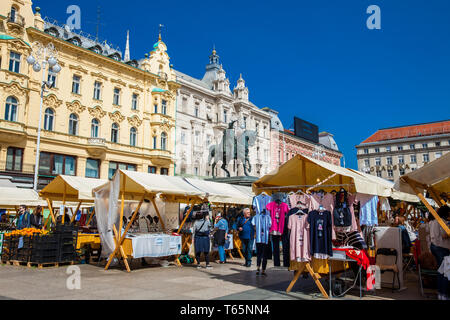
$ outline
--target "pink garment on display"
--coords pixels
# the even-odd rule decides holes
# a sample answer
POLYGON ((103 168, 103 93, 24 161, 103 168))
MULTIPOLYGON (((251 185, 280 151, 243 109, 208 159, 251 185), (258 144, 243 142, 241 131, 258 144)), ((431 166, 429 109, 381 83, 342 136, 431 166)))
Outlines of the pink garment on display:
POLYGON ((290 260, 300 262, 311 261, 310 249, 309 232, 309 224, 307 220, 308 215, 299 216, 297 215, 292 215, 289 217, 288 228, 291 232, 290 237, 290 260))
POLYGON ((270 229, 269 232, 272 233, 279 235, 283 234, 284 228, 285 215, 289 210, 289 208, 287 204, 283 202, 279 204, 276 202, 272 202, 267 205, 266 209, 270 211, 271 221, 272 219, 272 224, 270 229))
POLYGON ((358 228, 355 216, 354 209, 354 204, 356 201, 356 194, 351 194, 353 195, 348 195, 348 203, 352 217, 352 219, 351 232, 356 231, 358 231, 358 228))
POLYGON ((310 197, 306 195, 302 194, 293 194, 289 196, 289 200, 290 202, 291 208, 296 207, 296 206, 299 201, 305 204, 307 208, 308 206, 309 208, 310 197))
POLYGON ((323 206, 326 211, 333 212, 335 203, 335 197, 330 193, 326 193, 322 196, 319 194, 314 194, 310 196, 309 209, 309 211, 315 211, 319 210, 321 204, 323 206))

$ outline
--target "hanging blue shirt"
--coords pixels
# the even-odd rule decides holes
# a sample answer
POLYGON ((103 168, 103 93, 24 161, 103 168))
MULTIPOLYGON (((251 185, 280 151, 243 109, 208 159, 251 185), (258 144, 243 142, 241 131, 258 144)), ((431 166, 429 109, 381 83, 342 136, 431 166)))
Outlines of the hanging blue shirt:
POLYGON ((269 196, 263 193, 259 195, 254 197, 253 200, 253 207, 255 211, 257 214, 261 214, 264 209, 265 211, 267 206, 271 201, 272 203, 272 197, 269 196))
POLYGON ((255 226, 256 232, 256 243, 263 243, 268 244, 269 236, 269 231, 272 223, 270 215, 270 214, 265 213, 267 214, 257 214, 252 220, 252 225, 255 226))

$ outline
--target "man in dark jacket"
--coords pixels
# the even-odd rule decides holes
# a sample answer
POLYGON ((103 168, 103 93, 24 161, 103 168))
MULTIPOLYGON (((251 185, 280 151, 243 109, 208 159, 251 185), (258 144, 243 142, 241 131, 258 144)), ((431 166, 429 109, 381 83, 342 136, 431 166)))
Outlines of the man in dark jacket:
POLYGON ((21 205, 19 208, 19 212, 18 213, 19 215, 17 219, 17 228, 18 230, 22 230, 30 227, 30 214, 25 205, 21 205))
POLYGON ((250 209, 247 208, 243 210, 243 216, 239 217, 237 224, 237 229, 239 232, 239 237, 241 241, 242 245, 242 249, 245 260, 243 266, 247 267, 251 267, 252 259, 252 248, 254 236, 254 229, 251 223, 251 216, 250 209))

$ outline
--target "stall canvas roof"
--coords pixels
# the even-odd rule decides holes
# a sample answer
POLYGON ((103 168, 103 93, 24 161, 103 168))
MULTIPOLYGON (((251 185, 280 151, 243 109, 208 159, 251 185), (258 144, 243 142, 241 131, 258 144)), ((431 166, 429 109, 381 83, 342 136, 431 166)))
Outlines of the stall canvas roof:
POLYGON ((384 186, 391 191, 391 193, 390 197, 395 200, 399 200, 408 202, 412 202, 416 203, 420 202, 419 198, 417 196, 402 192, 399 191, 394 189, 394 183, 385 179, 365 173, 351 169, 347 169, 363 176, 367 179, 375 182, 380 184, 384 186))
POLYGON ((253 197, 239 190, 232 185, 231 184, 221 183, 190 178, 184 178, 188 183, 205 193, 208 200, 213 203, 229 204, 246 205, 251 205, 252 203, 253 197))
POLYGON ((251 187, 239 185, 232 185, 233 187, 237 189, 241 192, 253 198, 255 195, 251 187))
POLYGON ((431 188, 439 194, 446 193, 450 193, 450 153, 448 153, 421 168, 411 172, 403 176, 398 180, 396 182, 394 188, 400 191, 411 194, 415 194, 414 190, 411 187, 406 181, 408 179, 414 182, 419 190, 423 193, 426 189, 431 188))
POLYGON ((311 188, 318 189, 322 189, 329 192, 343 187, 350 191, 373 195, 389 197, 391 192, 387 187, 368 179, 361 175, 346 169, 326 162, 301 155, 297 155, 276 170, 258 180, 253 185, 253 190, 257 195, 263 191, 274 192, 278 190, 283 191, 295 191, 300 189, 305 190, 311 188))
POLYGON ((22 189, 14 187, 13 188, 9 187, 0 187, 0 207, 4 209, 11 208, 22 205, 33 206, 37 206, 39 205, 44 206, 47 204, 40 199, 38 193, 32 189, 22 189))
MULTIPOLYGON (((150 194, 162 194, 166 196, 174 196, 188 198, 205 198, 206 193, 196 188, 180 177, 158 175, 154 174, 122 170, 118 170, 115 175, 120 174, 120 190, 125 192, 125 200, 136 200, 145 193, 150 194), (125 189, 123 189, 123 184, 125 178, 125 189)), ((94 189, 93 192, 96 192, 104 188, 109 188, 109 182, 94 189)))
POLYGON ((40 196, 44 198, 48 198, 52 200, 62 200, 64 197, 64 189, 66 194, 65 199, 67 201, 76 201, 93 202, 94 198, 92 195, 92 190, 108 182, 108 180, 100 179, 87 178, 72 176, 65 176, 61 175, 56 178, 40 192, 40 196))

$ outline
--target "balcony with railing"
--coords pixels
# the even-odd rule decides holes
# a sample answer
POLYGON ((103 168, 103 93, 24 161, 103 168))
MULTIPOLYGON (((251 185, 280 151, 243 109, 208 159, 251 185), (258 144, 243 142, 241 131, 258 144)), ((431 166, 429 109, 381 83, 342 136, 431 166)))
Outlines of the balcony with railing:
POLYGON ((24 27, 25 25, 25 21, 24 17, 17 13, 12 14, 10 11, 7 16, 7 23, 15 25, 19 27, 24 27))

